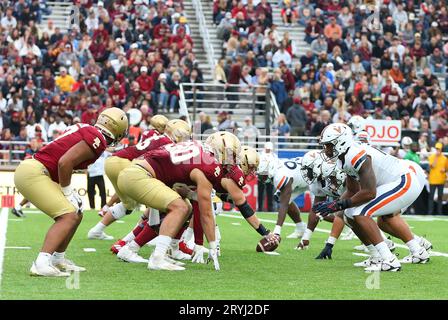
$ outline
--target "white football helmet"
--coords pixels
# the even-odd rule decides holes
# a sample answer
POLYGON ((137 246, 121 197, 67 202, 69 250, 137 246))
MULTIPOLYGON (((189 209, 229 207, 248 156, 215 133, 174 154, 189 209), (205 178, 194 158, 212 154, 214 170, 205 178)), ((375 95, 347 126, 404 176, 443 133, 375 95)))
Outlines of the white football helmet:
POLYGON ((365 130, 365 119, 362 117, 358 115, 355 115, 351 117, 347 123, 347 125, 351 128, 354 135, 364 130, 365 130))
POLYGON ((321 157, 321 152, 317 150, 311 150, 304 155, 301 161, 301 165, 300 170, 302 176, 306 183, 311 184, 320 176, 321 172, 320 168, 323 161, 321 157))
POLYGON ((359 142, 362 143, 364 143, 370 145, 371 139, 370 140, 370 135, 364 130, 361 131, 355 134, 354 139, 359 142))
POLYGON ((323 147, 322 157, 326 161, 330 160, 335 159, 340 155, 346 152, 352 145, 354 141, 353 135, 352 131, 350 127, 344 124, 338 123, 334 123, 336 124, 331 124, 324 128, 321 134, 320 143, 323 147))
POLYGON ((341 170, 337 165, 336 161, 324 161, 322 164, 321 169, 321 173, 322 179, 328 180, 328 181, 333 189, 335 190, 339 189, 339 187, 343 185, 343 184, 346 179, 346 173, 341 170))

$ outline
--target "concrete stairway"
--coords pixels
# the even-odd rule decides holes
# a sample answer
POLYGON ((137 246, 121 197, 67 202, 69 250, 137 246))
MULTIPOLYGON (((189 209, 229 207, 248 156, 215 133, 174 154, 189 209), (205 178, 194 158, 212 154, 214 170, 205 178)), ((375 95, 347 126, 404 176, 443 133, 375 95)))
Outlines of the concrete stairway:
POLYGON ((51 10, 51 15, 43 15, 41 23, 39 25, 40 28, 45 28, 47 25, 49 20, 53 21, 54 26, 60 28, 62 33, 64 33, 68 31, 72 22, 70 17, 72 13, 71 11, 72 7, 72 2, 52 1, 47 1, 47 5, 51 10))
POLYGON ((289 32, 289 37, 295 45, 295 49, 294 50, 297 56, 293 57, 292 68, 298 62, 300 57, 305 54, 308 49, 310 49, 310 45, 304 41, 305 35, 305 29, 303 26, 296 24, 292 26, 288 27, 283 25, 282 19, 280 14, 282 9, 278 5, 278 0, 270 0, 268 1, 271 5, 273 13, 273 23, 277 25, 277 29, 281 37, 285 32, 289 32))
MULTIPOLYGON (((199 68, 202 70, 205 83, 206 82, 211 82, 213 78, 212 70, 214 66, 210 66, 208 62, 206 53, 204 49, 203 42, 199 29, 199 24, 196 19, 195 12, 193 5, 191 0, 183 0, 184 8, 184 13, 188 20, 189 25, 191 30, 191 36, 194 43, 193 51, 199 63, 199 68)), ((205 15, 208 11, 208 7, 203 8, 205 15)), ((216 39, 215 34, 210 34, 212 39, 216 39)))

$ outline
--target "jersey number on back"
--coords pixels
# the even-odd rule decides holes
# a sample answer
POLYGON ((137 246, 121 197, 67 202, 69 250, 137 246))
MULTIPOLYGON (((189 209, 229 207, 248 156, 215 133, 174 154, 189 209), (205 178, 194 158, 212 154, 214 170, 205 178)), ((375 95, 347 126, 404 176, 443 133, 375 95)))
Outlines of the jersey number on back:
POLYGON ((162 136, 155 135, 136 144, 135 146, 137 150, 142 151, 148 148, 148 147, 152 142, 157 140, 161 138, 162 136))
POLYGON ((181 163, 189 160, 200 155, 200 147, 192 143, 187 143, 189 144, 178 144, 168 145, 166 148, 170 154, 170 158, 173 164, 179 164, 181 163))

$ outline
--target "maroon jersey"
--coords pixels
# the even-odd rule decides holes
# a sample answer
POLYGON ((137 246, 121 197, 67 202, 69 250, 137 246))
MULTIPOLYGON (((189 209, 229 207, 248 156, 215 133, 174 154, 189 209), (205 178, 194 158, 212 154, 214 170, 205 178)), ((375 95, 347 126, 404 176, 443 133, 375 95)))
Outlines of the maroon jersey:
POLYGON ((171 188, 175 183, 183 183, 187 185, 196 185, 190 178, 190 174, 192 170, 197 169, 201 170, 207 178, 212 184, 214 189, 222 190, 221 184, 221 180, 224 176, 225 172, 214 156, 200 142, 185 142, 181 143, 168 145, 153 151, 148 152, 144 156, 145 160, 149 163, 154 170, 157 179, 163 182, 171 188))
POLYGON ((87 144, 95 154, 94 158, 85 161, 76 166, 74 169, 86 169, 90 164, 94 163, 107 147, 107 143, 101 132, 93 126, 86 124, 77 124, 67 128, 65 132, 59 137, 42 148, 34 156, 34 158, 43 164, 48 170, 52 180, 59 183, 58 168, 58 163, 60 158, 72 147, 81 141, 85 141, 87 144))
POLYGON ((240 189, 242 189, 246 183, 244 174, 242 170, 239 166, 235 165, 231 166, 227 166, 227 168, 225 171, 224 177, 233 180, 237 185, 240 189))
POLYGON ((143 141, 147 139, 160 134, 157 130, 153 129, 147 129, 149 130, 145 130, 142 134, 140 141, 143 141))
POLYGON ((131 161, 141 156, 147 152, 154 150, 164 145, 171 144, 174 142, 166 135, 153 135, 152 137, 142 140, 138 144, 125 148, 114 153, 113 155, 118 157, 127 159, 131 161))

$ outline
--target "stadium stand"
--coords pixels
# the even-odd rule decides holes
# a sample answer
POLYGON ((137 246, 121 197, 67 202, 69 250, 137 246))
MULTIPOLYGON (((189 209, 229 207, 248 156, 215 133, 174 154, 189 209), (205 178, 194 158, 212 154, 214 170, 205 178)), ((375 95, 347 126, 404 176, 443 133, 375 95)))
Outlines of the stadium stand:
MULTIPOLYGON (((0 99, 1 159, 24 158, 24 143, 34 138, 41 143, 52 140, 68 125, 78 122, 92 123, 99 111, 111 106, 118 106, 126 110, 139 109, 144 115, 139 127, 145 128, 151 114, 164 113, 172 117, 184 116, 199 126, 219 128, 230 124, 241 132, 267 128, 280 135, 317 137, 326 123, 348 120, 354 114, 380 119, 398 119, 402 121, 403 134, 420 141, 427 139, 423 153, 430 151, 436 141, 443 142, 445 152, 448 147, 445 76, 448 53, 448 14, 443 2, 412 2, 384 1, 379 14, 381 22, 379 31, 367 25, 372 8, 369 4, 356 1, 323 0, 315 1, 265 0, 103 1, 81 1, 67 2, 19 0, 1 2, 1 26, 2 30, 0 80, 2 87, 0 99)), ((294 147, 294 138, 283 140, 290 143, 294 147)))

